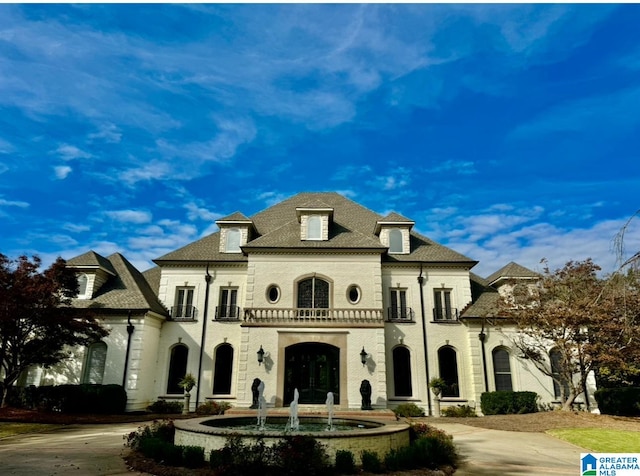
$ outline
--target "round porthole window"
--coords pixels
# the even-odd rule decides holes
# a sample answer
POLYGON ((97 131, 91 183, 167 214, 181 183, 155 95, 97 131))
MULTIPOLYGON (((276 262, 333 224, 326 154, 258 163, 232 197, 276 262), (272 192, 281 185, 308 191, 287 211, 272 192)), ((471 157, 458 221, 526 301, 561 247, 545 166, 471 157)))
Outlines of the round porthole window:
POLYGON ((267 298, 270 303, 275 303, 279 300, 280 296, 280 291, 277 285, 272 285, 268 288, 267 293, 267 298))
POLYGON ((351 285, 348 289, 347 293, 347 297, 350 303, 355 304, 359 302, 361 296, 361 292, 359 287, 356 285, 351 285))

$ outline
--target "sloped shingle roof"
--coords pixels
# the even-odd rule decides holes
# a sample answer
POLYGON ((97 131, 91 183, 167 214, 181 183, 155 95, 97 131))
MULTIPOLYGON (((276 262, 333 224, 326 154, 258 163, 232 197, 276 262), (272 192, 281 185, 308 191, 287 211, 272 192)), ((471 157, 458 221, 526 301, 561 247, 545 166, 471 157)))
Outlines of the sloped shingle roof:
POLYGON ((73 258, 69 259, 66 263, 68 267, 76 267, 80 268, 85 267, 99 267, 104 269, 114 275, 116 274, 115 270, 112 265, 110 261, 106 258, 91 250, 83 254, 73 258))
MULTIPOLYGON (((282 248, 287 249, 333 249, 374 250, 381 253, 386 249, 375 234, 376 223, 384 217, 335 192, 325 193, 300 193, 258 213, 251 218, 256 231, 256 237, 243 248, 248 251, 258 249, 282 248), (329 241, 300 241, 299 224, 297 220, 296 208, 330 208, 334 209, 329 241)), ((464 263, 472 267, 476 262, 417 233, 411 232, 411 253, 403 255, 384 256, 387 262, 447 262, 464 263)), ((246 256, 219 252, 219 231, 154 260, 159 263, 170 261, 231 261, 246 260, 246 256)), ((405 220, 401 215, 396 215, 405 220)))
POLYGON ((73 303, 74 307, 117 310, 150 310, 162 315, 167 315, 167 311, 158 299, 153 289, 145 278, 125 257, 118 253, 115 253, 106 258, 115 272, 115 276, 109 278, 96 293, 92 299, 74 299, 73 303))
POLYGON ((529 269, 514 262, 510 262, 502 268, 490 275, 486 280, 489 284, 493 284, 498 281, 502 279, 517 278, 538 278, 541 276, 539 274, 529 269))

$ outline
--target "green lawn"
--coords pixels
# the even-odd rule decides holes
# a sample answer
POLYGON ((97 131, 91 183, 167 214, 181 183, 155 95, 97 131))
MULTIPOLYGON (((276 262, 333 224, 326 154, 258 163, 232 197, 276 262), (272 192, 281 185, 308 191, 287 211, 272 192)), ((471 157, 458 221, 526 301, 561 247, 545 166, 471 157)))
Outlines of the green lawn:
POLYGON ((50 424, 26 423, 0 422, 0 439, 3 438, 20 434, 40 432, 48 430, 60 426, 60 425, 50 424))
POLYGON ((592 428, 581 428, 579 429, 565 429, 549 430, 547 433, 553 436, 593 452, 604 453, 636 453, 640 447, 640 432, 631 431, 611 430, 592 428))

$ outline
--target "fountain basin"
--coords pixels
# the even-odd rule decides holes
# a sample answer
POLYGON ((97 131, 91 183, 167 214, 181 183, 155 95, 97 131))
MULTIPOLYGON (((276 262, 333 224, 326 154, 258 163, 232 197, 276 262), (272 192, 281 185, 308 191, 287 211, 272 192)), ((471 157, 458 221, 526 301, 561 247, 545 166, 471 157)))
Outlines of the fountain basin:
POLYGON ((336 450, 347 450, 352 452, 359 465, 362 450, 374 451, 382 458, 391 450, 409 445, 409 425, 401 422, 388 422, 350 418, 334 418, 333 423, 341 429, 326 432, 327 418, 300 416, 300 423, 302 430, 285 432, 287 417, 268 417, 267 424, 281 425, 279 430, 256 430, 256 419, 252 417, 229 416, 209 417, 175 421, 175 445, 190 445, 203 447, 205 451, 205 459, 209 459, 210 452, 224 447, 228 435, 239 435, 246 444, 253 444, 259 437, 269 446, 288 435, 303 435, 312 437, 324 445, 330 457, 335 460, 336 450), (319 430, 303 430, 310 425, 319 430))

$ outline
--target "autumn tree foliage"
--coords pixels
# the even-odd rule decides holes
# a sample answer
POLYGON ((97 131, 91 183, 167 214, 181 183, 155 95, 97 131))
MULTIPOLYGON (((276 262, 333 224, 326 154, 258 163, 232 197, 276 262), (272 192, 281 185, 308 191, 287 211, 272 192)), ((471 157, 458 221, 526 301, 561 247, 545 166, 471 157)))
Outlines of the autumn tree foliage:
POLYGON ((529 359, 539 370, 553 379, 560 390, 564 410, 570 409, 576 398, 584 391, 587 377, 590 371, 624 373, 633 373, 634 361, 638 363, 638 341, 640 300, 637 274, 633 273, 602 278, 597 275, 601 268, 590 259, 583 261, 570 261, 562 268, 551 272, 547 265, 537 286, 514 285, 512 295, 502 300, 501 307, 504 314, 514 319, 519 331, 518 337, 514 338, 514 344, 525 358, 529 359))
POLYGON ((63 259, 59 258, 46 270, 40 272, 41 260, 35 256, 31 259, 24 255, 13 261, 0 253, 0 377, 2 377, 2 394, 0 398, 0 405, 4 406, 7 389, 14 384, 22 372, 34 365, 48 367, 67 358, 71 347, 91 344, 109 333, 88 311, 71 308, 71 302, 78 292, 78 283, 75 273, 66 267, 63 259))

